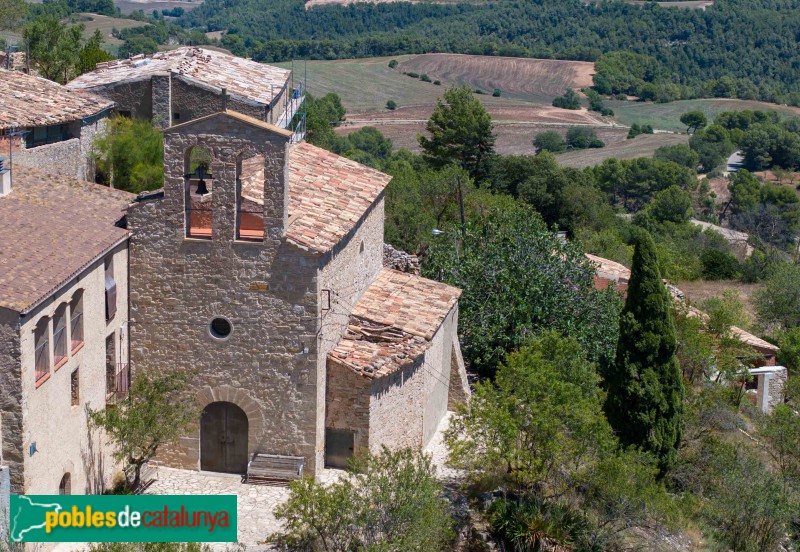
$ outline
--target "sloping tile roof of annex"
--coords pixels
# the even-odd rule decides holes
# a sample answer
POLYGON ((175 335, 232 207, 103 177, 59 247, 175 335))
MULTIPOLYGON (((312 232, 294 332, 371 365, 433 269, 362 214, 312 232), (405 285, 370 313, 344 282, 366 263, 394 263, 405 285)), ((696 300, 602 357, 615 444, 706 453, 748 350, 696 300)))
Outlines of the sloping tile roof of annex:
POLYGON ((289 79, 291 71, 216 51, 197 47, 183 47, 167 52, 159 52, 152 55, 138 55, 125 60, 117 60, 98 64, 95 70, 80 76, 66 85, 70 88, 90 90, 97 87, 102 87, 117 83, 147 79, 156 74, 169 72, 200 83, 217 88, 226 88, 228 94, 248 99, 268 106, 273 100, 273 90, 276 97, 289 79))
POLYGON ((289 216, 293 219, 287 231, 288 239, 301 246, 320 252, 327 252, 340 242, 355 226, 384 190, 391 177, 374 169, 315 146, 302 142, 291 146, 289 157, 289 216))
POLYGON ((95 115, 113 106, 113 102, 89 93, 71 90, 61 85, 43 78, 16 71, 0 69, 0 129, 35 127, 61 124, 95 115))
POLYGON ((124 215, 127 207, 136 195, 95 184, 16 165, 13 170, 12 192, 0 200, 0 302, 0 306, 19 312, 24 312, 43 298, 47 297, 79 273, 97 257, 125 238, 128 231, 115 225, 124 215))
POLYGON ((415 361, 430 347, 431 341, 460 296, 460 289, 415 275, 384 268, 364 293, 353 309, 346 335, 328 355, 330 360, 369 378, 384 377, 415 361))

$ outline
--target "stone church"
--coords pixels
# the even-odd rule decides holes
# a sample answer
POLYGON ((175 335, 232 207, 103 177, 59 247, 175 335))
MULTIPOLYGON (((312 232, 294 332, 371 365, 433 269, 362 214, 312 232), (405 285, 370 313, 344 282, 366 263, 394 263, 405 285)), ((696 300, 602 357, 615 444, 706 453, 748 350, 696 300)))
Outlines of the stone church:
POLYGON ((325 465, 341 467, 356 451, 409 446, 421 448, 430 440, 448 408, 468 392, 456 334, 460 289, 383 266, 384 190, 391 177, 305 142, 292 143, 292 132, 234 111, 224 111, 164 129, 165 179, 163 191, 140 195, 128 210, 131 371, 175 369, 192 371, 191 397, 202 412, 193 431, 159 456, 169 466, 243 474, 253 452, 304 457, 307 474, 318 473, 325 465))

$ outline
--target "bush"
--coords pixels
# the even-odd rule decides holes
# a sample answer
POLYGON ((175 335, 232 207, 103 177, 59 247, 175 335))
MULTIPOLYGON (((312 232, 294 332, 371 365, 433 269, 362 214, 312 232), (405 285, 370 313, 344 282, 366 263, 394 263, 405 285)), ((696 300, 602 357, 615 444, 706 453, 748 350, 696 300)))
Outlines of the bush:
POLYGON ((433 84, 439 86, 437 85, 441 85, 441 81, 439 80, 435 80, 433 83, 433 84))
POLYGON ((341 552, 353 550, 443 550, 453 537, 453 524, 447 503, 442 496, 443 490, 435 475, 435 469, 427 456, 409 449, 393 452, 385 448, 380 455, 361 458, 353 463, 354 473, 348 477, 327 485, 316 482, 312 477, 291 483, 289 500, 276 509, 275 516, 284 522, 282 533, 271 535, 270 540, 291 550, 323 550, 341 552))
POLYGON ((393 100, 388 100, 386 104, 386 108, 389 110, 395 110, 397 107, 397 105, 395 101, 393 100))
POLYGON ((392 69, 394 69, 398 64, 397 60, 393 59, 388 63, 388 67, 392 69))
POLYGON ((412 78, 419 78, 420 76, 418 73, 414 72, 406 72, 404 74, 412 78))
POLYGON ((555 131, 545 131, 536 135, 533 141, 533 144, 537 151, 537 153, 541 151, 549 151, 555 153, 563 152, 566 148, 566 143, 559 133, 555 131))
POLYGON ((653 134, 654 132, 652 125, 641 125, 634 123, 630 128, 627 137, 629 140, 641 134, 653 134))
POLYGON ((501 95, 501 91, 499 88, 495 88, 493 91, 492 96, 495 97, 500 97, 501 95))
POLYGON ((584 547, 589 545, 591 534, 589 521, 581 514, 562 504, 545 501, 536 497, 502 498, 491 503, 487 513, 494 534, 501 539, 507 550, 556 550, 565 545, 584 547))
POLYGON ((476 94, 485 95, 486 93, 485 91, 476 88, 475 90, 474 88, 474 93, 476 94))
POLYGON ((421 74, 420 80, 426 82, 433 82, 427 74, 423 74, 422 76, 421 74))
POLYGON ((567 146, 574 149, 597 148, 604 147, 604 143, 600 140, 598 138, 594 129, 590 127, 570 127, 567 132, 566 137, 567 146))
POLYGON ((580 97, 573 89, 567 89, 564 95, 553 99, 552 106, 564 109, 576 110, 580 109, 580 97))
POLYGON ((704 278, 708 280, 723 280, 737 278, 740 266, 737 258, 733 255, 729 253, 715 249, 706 249, 701 255, 701 261, 703 266, 702 273, 704 278))

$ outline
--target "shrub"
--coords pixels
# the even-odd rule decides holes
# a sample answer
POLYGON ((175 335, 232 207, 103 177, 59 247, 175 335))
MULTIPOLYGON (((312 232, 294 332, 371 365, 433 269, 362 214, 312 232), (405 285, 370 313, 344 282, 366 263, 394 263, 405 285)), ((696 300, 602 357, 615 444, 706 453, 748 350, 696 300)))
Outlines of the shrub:
POLYGON ((555 153, 563 152, 566 148, 566 143, 559 133, 551 130, 542 132, 536 135, 533 141, 533 144, 537 151, 537 153, 541 151, 549 151, 555 153))
POLYGON ((312 477, 291 483, 289 500, 276 509, 275 516, 284 522, 282 533, 271 535, 270 540, 291 550, 323 550, 338 551, 361 550, 417 550, 434 551, 444 549, 453 536, 453 525, 446 501, 442 497, 443 490, 435 475, 435 469, 427 456, 409 449, 392 452, 384 449, 380 455, 364 457, 353 464, 354 474, 328 485, 316 482, 312 477))
POLYGON ((703 277, 708 280, 717 280, 732 279, 737 277, 739 272, 739 263, 736 257, 729 253, 715 249, 705 249, 701 255, 702 268, 703 277))
POLYGON ((395 101, 393 100, 388 100, 386 104, 386 108, 389 110, 395 110, 397 107, 397 105, 395 101))
POLYGON ((426 82, 433 82, 427 74, 423 74, 422 76, 421 74, 420 80, 426 82))
POLYGON ((441 85, 441 81, 440 80, 436 80, 432 83, 435 85, 441 85))
POLYGON ((392 69, 394 69, 398 64, 397 60, 393 59, 388 63, 388 67, 392 69))
POLYGON ((561 546, 578 544, 586 546, 590 540, 591 533, 589 521, 582 515, 563 504, 548 502, 535 497, 523 497, 518 499, 512 498, 501 498, 491 504, 487 513, 493 531, 503 542, 508 550, 552 550, 561 549, 561 546))
POLYGON ((501 95, 501 91, 499 88, 495 88, 493 91, 492 96, 495 97, 500 97, 501 95))
POLYGON ((412 78, 419 78, 420 76, 418 73, 414 72, 406 72, 404 74, 412 78))
POLYGON ((567 132, 566 137, 566 142, 568 147, 576 149, 595 148, 599 148, 604 146, 604 143, 598 139, 595 130, 590 127, 570 127, 567 132))
POLYGON ((567 89, 564 95, 556 98, 553 100, 552 105, 559 108, 574 110, 580 109, 580 98, 576 92, 571 89, 567 89))
POLYGON ((474 93, 476 94, 485 95, 486 93, 485 91, 476 88, 475 90, 474 88, 474 93))

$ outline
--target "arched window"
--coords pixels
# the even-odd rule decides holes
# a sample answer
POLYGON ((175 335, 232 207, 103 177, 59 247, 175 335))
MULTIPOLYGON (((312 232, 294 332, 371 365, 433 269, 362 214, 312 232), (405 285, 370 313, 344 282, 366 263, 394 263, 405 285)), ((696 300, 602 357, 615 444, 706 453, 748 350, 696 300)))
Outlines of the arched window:
POLYGON ((71 495, 71 475, 68 471, 67 473, 65 473, 60 482, 59 486, 58 495, 71 495))
POLYGON ((64 364, 67 359, 67 306, 66 303, 59 306, 55 313, 53 320, 53 365, 57 368, 64 364))
POLYGON ((78 290, 70 302, 70 344, 71 352, 74 353, 83 345, 84 339, 83 303, 83 292, 78 290))
POLYGON ((251 155, 250 157, 242 156, 237 162, 237 204, 236 239, 248 241, 263 241, 265 232, 264 211, 264 190, 265 180, 264 165, 265 159, 263 155, 251 155))
POLYGON ((185 179, 186 237, 204 239, 211 239, 212 235, 213 209, 213 176, 211 169, 213 158, 208 150, 200 146, 196 146, 187 152, 185 163, 186 170, 185 179))
POLYGON ((50 321, 48 317, 42 317, 38 322, 34 330, 35 358, 35 382, 43 381, 45 377, 49 375, 51 366, 50 359, 49 334, 49 323, 50 321))

